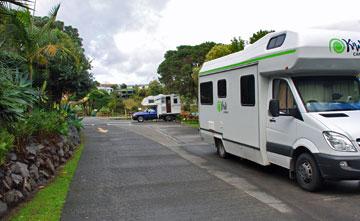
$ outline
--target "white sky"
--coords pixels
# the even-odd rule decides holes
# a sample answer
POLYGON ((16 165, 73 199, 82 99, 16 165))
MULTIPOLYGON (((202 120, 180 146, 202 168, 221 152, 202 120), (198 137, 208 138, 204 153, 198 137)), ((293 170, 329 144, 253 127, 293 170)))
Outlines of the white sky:
MULTIPOLYGON (((251 1, 231 0, 216 1, 212 0, 127 0, 100 0, 63 0, 59 15, 59 19, 63 20, 67 24, 78 28, 83 39, 87 55, 93 59, 93 72, 97 81, 111 83, 125 83, 129 84, 144 83, 157 78, 157 67, 162 62, 164 53, 168 50, 174 49, 178 46, 186 44, 193 45, 208 41, 213 41, 219 43, 229 43, 233 37, 240 36, 244 39, 248 39, 251 34, 261 29, 273 29, 279 31, 285 29, 300 29, 312 27, 321 27, 336 23, 349 25, 356 30, 360 27, 359 22, 360 18, 357 8, 359 1, 351 0, 344 1, 318 0, 256 0, 251 1), (87 20, 82 19, 83 15, 78 11, 85 3, 89 14, 94 13, 93 17, 86 17, 87 20), (106 25, 103 30, 95 28, 94 24, 106 25), (114 23, 107 21, 110 15, 114 23), (106 46, 103 41, 107 41, 106 46)), ((59 0, 38 0, 37 15, 46 15, 50 8, 56 4, 59 0)))

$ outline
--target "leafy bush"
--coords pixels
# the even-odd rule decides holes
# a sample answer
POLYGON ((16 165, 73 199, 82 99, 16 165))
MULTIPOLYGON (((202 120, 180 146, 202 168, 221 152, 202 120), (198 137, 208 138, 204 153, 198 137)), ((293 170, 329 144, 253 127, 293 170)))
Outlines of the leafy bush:
POLYGON ((68 131, 68 125, 66 121, 64 116, 63 116, 59 113, 55 111, 38 110, 34 110, 26 121, 26 123, 31 125, 34 126, 34 135, 37 136, 43 137, 50 136, 56 134, 58 134, 67 135, 68 131))
POLYGON ((37 99, 36 91, 31 87, 31 82, 27 80, 25 76, 20 74, 16 74, 11 70, 7 68, 0 66, 0 120, 0 124, 8 124, 23 118, 25 113, 33 104, 37 99))
POLYGON ((77 110, 74 108, 73 108, 68 104, 65 104, 61 105, 56 105, 56 108, 58 111, 68 124, 68 126, 74 126, 79 132, 83 127, 83 126, 82 122, 83 118, 79 118, 77 114, 77 110))
POLYGON ((14 136, 10 134, 7 130, 1 129, 0 130, 0 165, 3 164, 4 161, 6 157, 6 154, 10 151, 13 146, 14 142, 14 136))
POLYGON ((97 116, 110 116, 111 114, 111 110, 107 107, 103 107, 97 112, 97 116))
POLYGON ((51 137, 59 134, 66 135, 68 134, 68 127, 69 127, 68 123, 65 119, 59 112, 52 110, 35 109, 29 114, 26 119, 17 122, 13 124, 12 131, 15 136, 16 142, 17 147, 20 148, 26 143, 31 136, 35 136, 39 138, 51 137))

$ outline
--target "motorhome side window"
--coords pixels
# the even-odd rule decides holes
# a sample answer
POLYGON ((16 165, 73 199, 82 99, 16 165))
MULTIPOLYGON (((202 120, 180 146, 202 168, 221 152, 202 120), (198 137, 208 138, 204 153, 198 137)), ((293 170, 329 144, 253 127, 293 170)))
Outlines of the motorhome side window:
POLYGON ((268 45, 267 46, 267 50, 275 48, 282 46, 283 42, 284 43, 286 36, 286 34, 282 34, 271 38, 269 41, 268 45))
POLYGON ((200 84, 200 101, 202 105, 212 105, 213 103, 213 83, 211 82, 205 82, 200 84))
POLYGON ((280 112, 284 114, 289 114, 291 109, 293 109, 297 108, 293 95, 286 81, 281 79, 275 79, 273 82, 273 99, 279 100, 280 112))
POLYGON ((226 98, 227 94, 227 88, 226 81, 224 78, 223 80, 219 80, 217 83, 218 97, 219 98, 226 98))
POLYGON ((240 79, 240 89, 241 105, 244 106, 255 106, 255 80, 254 75, 249 75, 247 76, 242 76, 240 79))
POLYGON ((173 101, 174 104, 177 104, 178 103, 178 99, 176 98, 174 98, 173 101))

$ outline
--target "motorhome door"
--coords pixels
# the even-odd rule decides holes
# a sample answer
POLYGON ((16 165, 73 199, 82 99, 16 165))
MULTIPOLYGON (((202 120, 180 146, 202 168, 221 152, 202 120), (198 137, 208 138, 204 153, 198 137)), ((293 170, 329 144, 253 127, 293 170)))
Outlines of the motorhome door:
POLYGON ((279 100, 280 106, 280 117, 275 117, 269 116, 267 126, 267 151, 273 153, 278 154, 289 157, 291 152, 293 143, 294 143, 297 136, 297 132, 298 120, 291 116, 289 116, 291 109, 297 108, 297 106, 291 90, 287 81, 283 79, 274 79, 273 82, 272 99, 276 99, 279 100))
POLYGON ((166 111, 167 113, 171 113, 171 98, 172 97, 168 96, 166 98, 166 111))

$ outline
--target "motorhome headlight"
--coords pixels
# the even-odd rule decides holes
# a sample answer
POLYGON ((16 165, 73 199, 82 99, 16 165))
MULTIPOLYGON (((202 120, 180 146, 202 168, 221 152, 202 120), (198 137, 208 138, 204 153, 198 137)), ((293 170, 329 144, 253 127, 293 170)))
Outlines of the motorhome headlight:
POLYGON ((325 131, 323 134, 325 139, 332 149, 337 150, 335 151, 350 152, 357 152, 357 150, 349 139, 345 136, 341 134, 335 132, 325 131))

